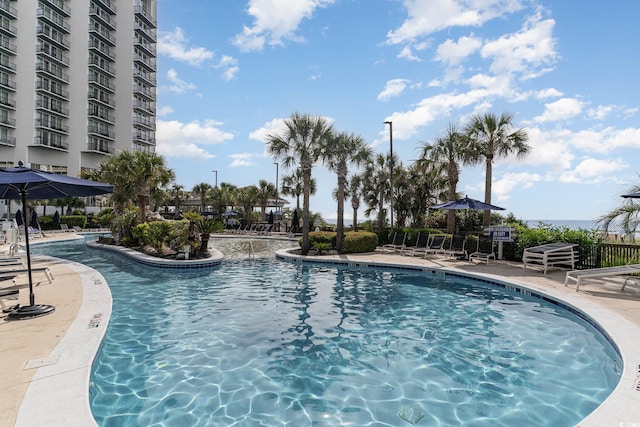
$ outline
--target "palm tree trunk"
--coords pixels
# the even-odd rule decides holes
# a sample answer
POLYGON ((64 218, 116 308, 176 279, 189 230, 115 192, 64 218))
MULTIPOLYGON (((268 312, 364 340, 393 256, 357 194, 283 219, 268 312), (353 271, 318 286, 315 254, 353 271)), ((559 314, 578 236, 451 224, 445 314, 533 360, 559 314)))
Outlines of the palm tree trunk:
MULTIPOLYGON (((492 160, 488 158, 486 159, 485 194, 485 203, 491 204, 492 180, 492 160)), ((489 227, 490 223, 491 210, 485 210, 483 218, 483 227, 489 227)))
POLYGON ((358 210, 357 208, 353 208, 353 220, 352 225, 353 231, 357 231, 357 214, 358 210))
POLYGON ((309 239, 310 225, 309 223, 310 219, 310 215, 309 208, 311 173, 311 167, 303 167, 303 232, 302 230, 303 236, 301 251, 302 255, 307 255, 310 249, 310 237, 309 239))
POLYGON ((344 238, 344 190, 346 181, 346 177, 342 175, 338 177, 337 212, 337 226, 336 245, 336 249, 340 254, 342 251, 342 246, 344 238))
POLYGON ((142 194, 138 194, 139 215, 139 220, 141 224, 145 222, 146 222, 146 196, 142 194))

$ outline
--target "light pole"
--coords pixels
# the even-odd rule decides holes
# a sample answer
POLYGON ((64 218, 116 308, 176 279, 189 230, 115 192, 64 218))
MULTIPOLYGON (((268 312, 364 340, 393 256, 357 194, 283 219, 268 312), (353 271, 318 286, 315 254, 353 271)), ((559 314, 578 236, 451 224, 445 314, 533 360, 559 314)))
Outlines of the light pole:
POLYGON ((211 171, 215 174, 215 186, 217 189, 218 175, 218 171, 216 170, 211 171))
POLYGON ((394 227, 393 214, 393 201, 394 197, 393 176, 393 128, 392 121, 385 121, 384 123, 389 125, 390 154, 390 211, 391 227, 392 231, 394 227))

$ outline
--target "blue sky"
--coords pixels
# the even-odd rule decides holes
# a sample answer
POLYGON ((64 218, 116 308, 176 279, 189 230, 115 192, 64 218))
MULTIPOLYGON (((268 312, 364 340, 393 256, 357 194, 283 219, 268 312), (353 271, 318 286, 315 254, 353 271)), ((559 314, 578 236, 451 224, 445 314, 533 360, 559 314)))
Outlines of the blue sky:
MULTIPOLYGON (((359 134, 377 152, 389 152, 389 131, 383 122, 393 120, 393 149, 406 167, 418 157, 420 142, 431 142, 443 133, 448 122, 463 124, 474 112, 514 113, 517 125, 528 133, 531 152, 524 160, 500 159, 494 164, 492 201, 522 219, 594 219, 619 205, 623 191, 640 180, 640 93, 638 53, 640 2, 625 1, 449 0, 158 0, 158 109, 157 150, 176 173, 178 183, 189 189, 201 181, 214 185, 216 169, 218 181, 242 186, 256 184, 261 178, 275 183, 276 167, 266 152, 265 135, 281 131, 283 121, 294 112, 325 116, 337 130, 359 134)), ((313 170, 319 190, 311 199, 311 209, 329 220, 337 216, 331 193, 336 184, 336 176, 320 165, 313 170)), ((479 200, 484 198, 484 167, 463 167, 459 191, 479 200)), ((279 178, 292 171, 279 167, 279 178)))

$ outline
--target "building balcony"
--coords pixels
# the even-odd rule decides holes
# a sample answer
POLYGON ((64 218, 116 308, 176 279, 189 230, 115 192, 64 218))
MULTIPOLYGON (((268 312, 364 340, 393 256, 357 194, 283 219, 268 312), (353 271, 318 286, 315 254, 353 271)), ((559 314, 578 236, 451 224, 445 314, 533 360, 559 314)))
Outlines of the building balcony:
POLYGON ((16 145, 16 139, 15 137, 7 136, 1 136, 0 134, 0 145, 2 146, 15 147, 16 145))
POLYGON ((60 64, 69 67, 69 60, 68 56, 62 53, 62 50, 58 49, 53 49, 49 46, 41 41, 39 41, 36 50, 37 54, 46 56, 48 58, 60 64))
POLYGON ((156 66, 156 62, 155 58, 150 58, 138 53, 134 53, 134 61, 137 63, 142 65, 150 71, 154 72, 157 70, 156 66))
POLYGON ((156 124, 155 120, 150 118, 151 117, 133 117, 132 122, 135 127, 141 127, 147 129, 145 130, 155 131, 156 129, 156 124))
POLYGON ((115 46, 116 40, 111 31, 107 29, 99 24, 94 24, 96 25, 91 25, 89 31, 91 35, 98 38, 107 44, 111 46, 115 46))
POLYGON ((69 118, 69 109, 65 107, 59 106, 55 106, 48 100, 36 99, 36 110, 40 110, 45 111, 49 113, 53 113, 64 118, 69 118))
POLYGON ((90 58, 89 62, 89 66, 91 67, 95 67, 103 72, 113 78, 116 76, 115 68, 110 65, 108 61, 102 60, 98 58, 93 57, 95 58, 90 58))
POLYGON ((17 45, 13 42, 14 38, 8 36, 3 34, 0 34, 0 49, 9 54, 14 55, 17 53, 17 45))
POLYGON ((134 25, 134 29, 137 33, 146 38, 149 42, 153 43, 157 43, 157 29, 149 27, 142 22, 138 19, 135 19, 134 25))
POLYGON ((115 84, 112 83, 109 78, 103 77, 99 77, 94 75, 90 75, 88 80, 90 84, 93 84, 98 86, 103 89, 112 93, 116 92, 115 91, 115 84))
POLYGON ((10 5, 13 3, 9 0, 1 0, 0 3, 0 15, 5 16, 10 19, 17 19, 17 9, 10 5))
POLYGON ((139 84, 134 84, 133 87, 133 93, 144 97, 148 100, 151 101, 155 101, 156 95, 156 93, 155 88, 147 87, 144 86, 139 84))
POLYGON ((11 37, 16 37, 17 35, 17 28, 15 25, 11 24, 11 22, 5 18, 1 19, 0 20, 0 32, 5 35, 11 37))
POLYGON ((89 49, 99 54, 112 61, 115 61, 115 55, 112 51, 110 47, 103 42, 98 40, 94 37, 91 37, 89 44, 89 49))
POLYGON ((64 0, 40 0, 40 3, 48 6, 64 17, 71 17, 71 11, 69 7, 64 3, 64 0))
POLYGON ((63 16, 58 12, 51 9, 47 7, 40 6, 37 10, 37 18, 54 26, 59 30, 67 34, 71 33, 70 32, 70 26, 65 20, 63 16))
POLYGON ((3 107, 15 110, 16 104, 15 100, 5 97, 0 97, 0 107, 3 107))
POLYGON ((134 15, 139 18, 148 26, 152 28, 157 28, 157 22, 155 18, 150 14, 146 7, 137 4, 134 8, 134 15))
POLYGON ((56 87, 60 85, 53 85, 43 81, 36 81, 36 89, 39 91, 43 91, 49 94, 54 95, 59 98, 61 98, 66 101, 70 100, 69 99, 69 91, 59 87, 56 87))
POLYGON ((69 84, 69 75, 61 70, 40 61, 36 65, 36 70, 38 73, 42 73, 49 77, 54 78, 61 82, 65 84, 69 84))
POLYGON ((112 146, 112 142, 110 141, 103 140, 99 138, 94 137, 90 137, 87 143, 87 152, 91 152, 99 154, 111 155, 116 152, 112 146))
POLYGON ((116 22, 111 17, 109 13, 104 9, 92 2, 90 3, 89 12, 90 17, 97 20, 110 30, 112 31, 116 30, 116 22))
POLYGON ((8 116, 8 115, 4 116, 0 116, 0 124, 2 127, 6 127, 15 128, 16 124, 16 119, 8 116))
POLYGON ((51 120, 43 119, 35 119, 35 125, 36 129, 41 129, 53 132, 54 133, 68 135, 69 131, 69 126, 61 123, 55 123, 51 120))
POLYGON ((52 140, 48 134, 39 135, 34 137, 34 145, 39 147, 55 149, 61 151, 68 151, 68 143, 61 140, 52 140))
POLYGON ((15 92, 16 88, 16 83, 8 78, 3 78, 5 79, 0 79, 0 88, 15 92))
POLYGON ((99 94, 91 93, 91 91, 88 95, 88 100, 90 101, 97 102, 103 105, 105 105, 109 107, 115 108, 115 101, 111 97, 99 94))
POLYGON ((88 135, 99 136, 97 137, 105 138, 111 140, 115 140, 115 132, 111 131, 108 129, 93 125, 88 125, 87 130, 88 135))
POLYGON ((156 112, 155 103, 150 102, 146 102, 139 100, 134 100, 133 103, 133 109, 140 112, 145 113, 148 115, 155 115, 156 112))
POLYGON ((155 145, 155 137, 148 135, 136 132, 132 132, 132 141, 135 143, 145 145, 155 145))
POLYGON ((157 82, 155 73, 148 72, 136 69, 134 69, 133 76, 134 74, 134 79, 138 79, 144 83, 148 86, 155 87, 157 82))
POLYGON ((93 3, 99 6, 105 10, 105 12, 111 15, 115 15, 117 12, 117 8, 114 2, 110 0, 91 0, 93 3))

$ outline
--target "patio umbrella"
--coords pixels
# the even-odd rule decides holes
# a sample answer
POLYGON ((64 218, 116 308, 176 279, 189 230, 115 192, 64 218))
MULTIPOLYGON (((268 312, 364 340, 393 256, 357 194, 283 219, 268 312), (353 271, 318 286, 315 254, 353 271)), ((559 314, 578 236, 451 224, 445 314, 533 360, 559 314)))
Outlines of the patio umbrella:
MULTIPOLYGON (((26 210, 26 200, 49 199, 71 197, 79 197, 104 194, 113 192, 113 186, 108 184, 47 172, 34 170, 24 166, 20 160, 19 167, 0 169, 0 199, 7 199, 22 200, 23 210, 26 210)), ((25 220, 24 224, 25 232, 25 246, 27 258, 27 265, 29 284, 29 295, 30 305, 18 309, 11 312, 8 317, 12 319, 23 319, 36 317, 51 313, 56 309, 52 306, 40 304, 36 305, 33 290, 33 284, 31 270, 31 264, 28 227, 25 220)))
POLYGON ((227 211, 223 213, 222 216, 228 217, 229 216, 237 216, 242 215, 238 212, 234 211, 227 211))
POLYGON ((461 210, 465 209, 482 210, 505 210, 504 208, 493 205, 476 200, 466 197, 464 198, 446 202, 430 206, 434 209, 446 209, 461 210))
POLYGON ((293 214, 292 225, 292 231, 297 234, 299 225, 298 211, 299 210, 295 209, 293 214))
POLYGON ((270 211, 270 212, 268 216, 268 222, 269 224, 273 224, 274 222, 274 215, 273 211, 270 211))
POLYGON ((24 223, 22 212, 19 208, 16 212, 15 216, 16 224, 19 226, 23 225, 24 223))
POLYGON ((32 211, 31 222, 31 226, 33 229, 40 230, 40 227, 37 213, 34 208, 32 211))
POLYGON ((640 198, 640 192, 635 192, 637 193, 626 194, 628 195, 622 195, 622 197, 627 198, 640 198))
POLYGON ((55 228, 59 228, 60 224, 60 215, 58 211, 56 210, 53 217, 53 223, 55 228))

